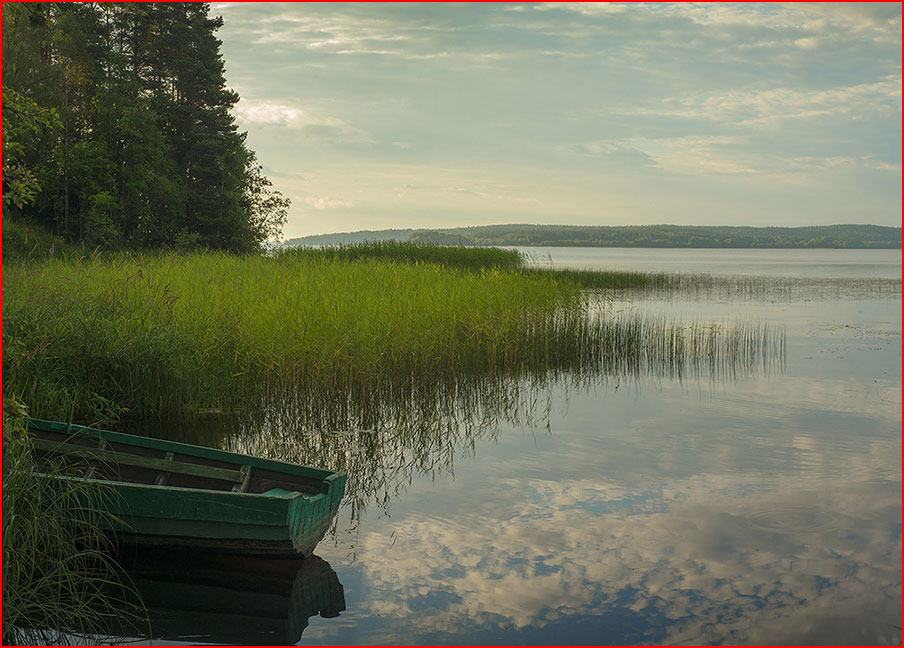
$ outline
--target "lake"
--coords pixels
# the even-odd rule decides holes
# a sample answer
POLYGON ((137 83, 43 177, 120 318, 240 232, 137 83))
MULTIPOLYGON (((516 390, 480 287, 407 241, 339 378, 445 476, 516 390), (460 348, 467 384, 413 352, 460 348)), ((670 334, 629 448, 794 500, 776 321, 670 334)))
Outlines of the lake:
POLYGON ((554 377, 524 382, 452 407, 427 426, 380 430, 346 430, 304 439, 274 430, 238 432, 222 421, 198 423, 198 429, 166 432, 174 438, 281 457, 314 443, 358 456, 358 491, 346 501, 334 531, 318 546, 316 562, 247 570, 208 583, 189 559, 177 575, 159 576, 146 592, 162 592, 151 641, 331 644, 901 644, 901 306, 899 290, 886 289, 901 277, 900 251, 524 248, 539 264, 566 267, 739 275, 777 281, 855 282, 855 290, 795 292, 793 299, 704 293, 663 299, 612 297, 600 313, 640 312, 688 323, 759 322, 785 330, 782 354, 744 372, 554 377), (202 611, 190 607, 205 597, 216 609, 202 611), (260 611, 244 601, 270 597, 260 611))

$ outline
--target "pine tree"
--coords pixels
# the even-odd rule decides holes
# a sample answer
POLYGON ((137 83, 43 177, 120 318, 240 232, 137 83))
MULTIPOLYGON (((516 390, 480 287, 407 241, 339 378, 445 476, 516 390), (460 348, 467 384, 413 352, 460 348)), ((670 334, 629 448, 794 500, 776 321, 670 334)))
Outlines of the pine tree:
POLYGON ((279 233, 286 217, 288 201, 272 188, 238 130, 231 112, 239 96, 226 88, 224 65, 216 33, 223 19, 210 17, 207 3, 37 3, 23 6, 4 4, 4 82, 43 109, 55 109, 62 125, 53 135, 42 134, 22 143, 17 162, 29 167, 40 190, 28 207, 28 215, 69 238, 107 247, 205 247, 245 252, 257 249, 264 240, 279 233))

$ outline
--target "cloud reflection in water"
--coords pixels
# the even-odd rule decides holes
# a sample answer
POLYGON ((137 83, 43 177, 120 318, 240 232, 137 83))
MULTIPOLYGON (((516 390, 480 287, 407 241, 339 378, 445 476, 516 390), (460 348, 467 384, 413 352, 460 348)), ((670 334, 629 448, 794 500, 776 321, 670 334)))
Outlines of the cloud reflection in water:
POLYGON ((900 641, 900 630, 887 624, 900 602, 898 513, 900 487, 892 482, 867 480, 847 485, 843 492, 801 489, 794 478, 786 478, 773 490, 739 495, 733 480, 693 479, 657 485, 640 494, 607 481, 509 480, 495 484, 495 498, 462 517, 409 518, 396 523, 392 540, 376 532, 360 538, 361 550, 367 557, 369 586, 382 594, 371 604, 373 613, 414 623, 413 640, 429 642, 431 637, 526 629, 638 613, 647 619, 642 634, 609 637, 612 642, 700 643, 723 642, 882 643, 900 641))

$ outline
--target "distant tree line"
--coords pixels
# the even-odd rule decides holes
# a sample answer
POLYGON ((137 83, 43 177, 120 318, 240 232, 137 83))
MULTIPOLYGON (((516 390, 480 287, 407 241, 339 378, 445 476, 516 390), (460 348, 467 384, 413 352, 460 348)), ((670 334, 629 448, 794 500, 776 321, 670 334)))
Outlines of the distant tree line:
POLYGON ((866 225, 842 225, 803 227, 680 226, 668 225, 646 225, 639 226, 582 227, 578 226, 493 226, 481 228, 470 228, 462 232, 468 234, 477 244, 549 246, 652 247, 720 248, 838 248, 901 247, 901 229, 866 225))
POLYGON ((805 227, 687 226, 665 225, 621 226, 505 225, 496 225, 438 230, 395 230, 367 231, 313 236, 289 240, 289 245, 321 245, 392 239, 458 245, 616 247, 707 248, 867 248, 900 249, 902 232, 900 227, 849 224, 805 227))
POLYGON ((239 96, 225 87, 224 66, 216 33, 223 19, 210 17, 208 3, 63 3, 3 3, 3 213, 40 225, 66 239, 109 248, 204 247, 242 252, 259 249, 261 243, 279 233, 286 219, 289 201, 273 188, 236 126, 231 110, 239 96))

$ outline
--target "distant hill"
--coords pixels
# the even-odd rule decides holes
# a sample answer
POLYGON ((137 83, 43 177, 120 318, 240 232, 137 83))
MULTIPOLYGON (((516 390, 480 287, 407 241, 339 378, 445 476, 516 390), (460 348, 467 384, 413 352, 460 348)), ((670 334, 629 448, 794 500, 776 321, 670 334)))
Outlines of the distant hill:
POLYGON ((609 226, 578 226, 517 224, 443 229, 396 229, 328 234, 289 239, 288 246, 345 244, 393 239, 401 241, 413 241, 446 245, 620 247, 687 248, 822 248, 901 249, 901 227, 850 224, 804 227, 681 226, 673 225, 609 226))

